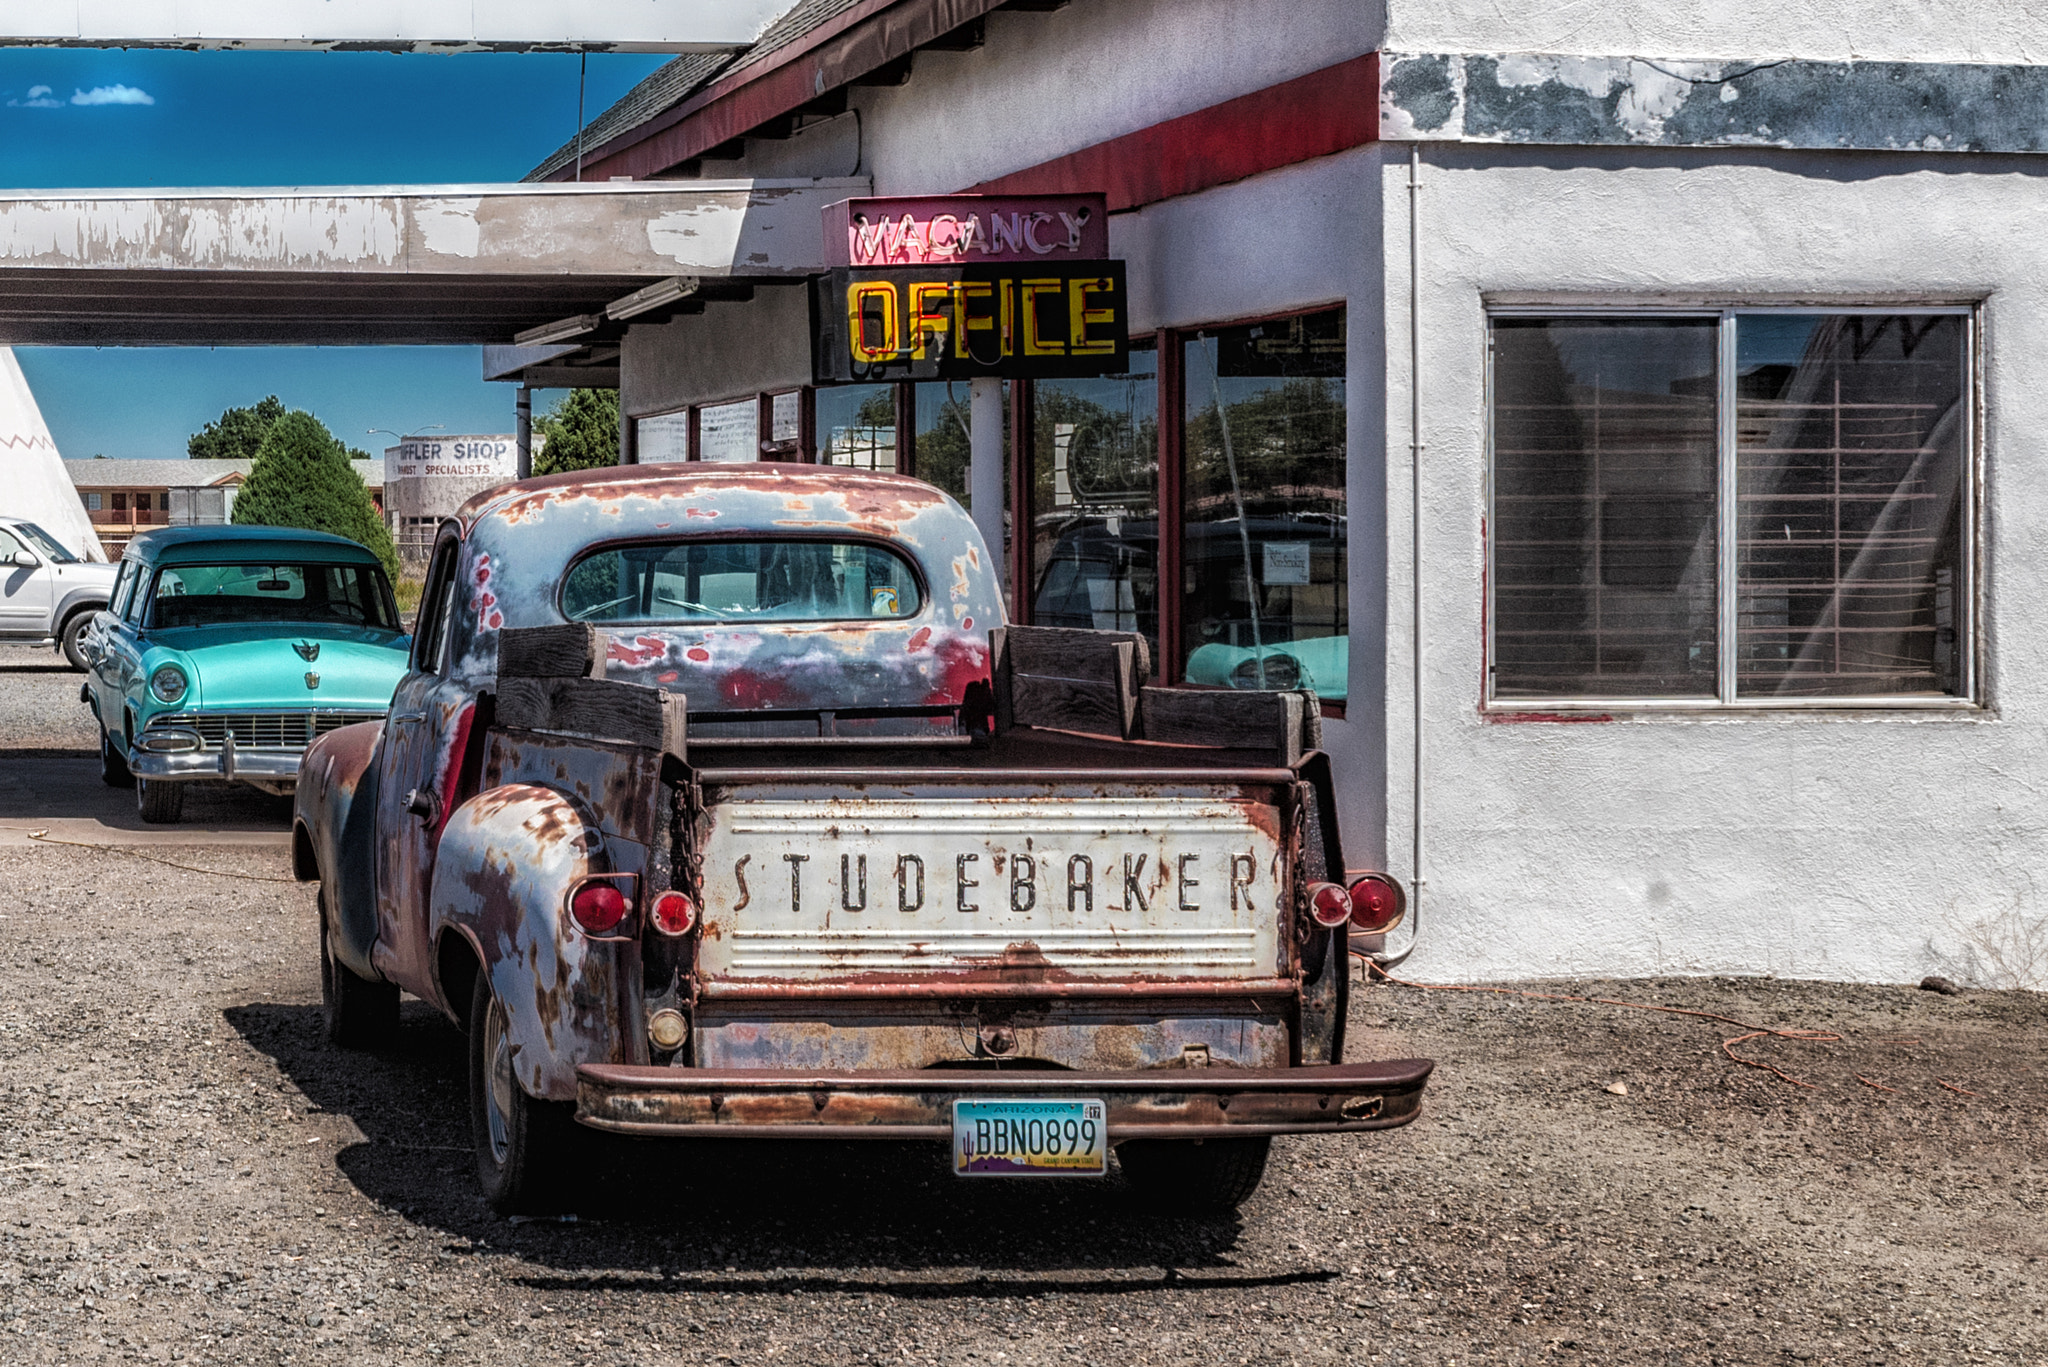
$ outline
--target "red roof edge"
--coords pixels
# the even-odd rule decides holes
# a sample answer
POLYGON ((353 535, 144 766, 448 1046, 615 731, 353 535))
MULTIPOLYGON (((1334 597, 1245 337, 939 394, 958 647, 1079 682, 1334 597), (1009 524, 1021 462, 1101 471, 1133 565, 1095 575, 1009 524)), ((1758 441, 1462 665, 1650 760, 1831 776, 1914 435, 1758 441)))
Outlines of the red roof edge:
POLYGON ((1249 178, 1260 173, 1374 142, 1379 139, 1380 55, 1375 52, 971 186, 968 193, 1003 194, 1107 193, 1109 210, 1117 212, 1249 178))

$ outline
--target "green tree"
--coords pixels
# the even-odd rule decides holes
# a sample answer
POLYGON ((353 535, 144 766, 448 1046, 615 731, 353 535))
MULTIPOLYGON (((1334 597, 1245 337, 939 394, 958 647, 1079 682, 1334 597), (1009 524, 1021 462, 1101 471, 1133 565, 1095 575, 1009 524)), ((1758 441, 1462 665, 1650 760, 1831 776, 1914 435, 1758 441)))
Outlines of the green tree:
POLYGON ((272 425, 287 412, 280 399, 274 394, 266 397, 253 407, 226 409, 218 420, 210 423, 188 439, 188 457, 196 459, 253 459, 272 425))
POLYGON ((396 551, 390 534, 358 473, 351 467, 348 450, 315 416, 295 409, 276 418, 256 452, 251 473, 236 497, 232 519, 236 524, 302 528, 336 534, 361 543, 376 553, 394 579, 398 572, 396 551))
POLYGON ((546 439, 543 447, 535 453, 532 466, 535 475, 618 465, 619 458, 619 392, 611 389, 578 388, 573 390, 550 411, 534 420, 534 429, 546 439))

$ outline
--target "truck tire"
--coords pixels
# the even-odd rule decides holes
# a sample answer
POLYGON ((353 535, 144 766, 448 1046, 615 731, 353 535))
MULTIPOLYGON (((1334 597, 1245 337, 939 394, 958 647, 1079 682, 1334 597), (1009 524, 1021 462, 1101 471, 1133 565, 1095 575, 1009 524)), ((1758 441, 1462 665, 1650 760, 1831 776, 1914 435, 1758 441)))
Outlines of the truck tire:
POLYGON ((512 1068, 508 1021, 492 990, 488 970, 477 971, 468 1021, 469 1073, 472 1130, 480 1184, 488 1204, 502 1215, 560 1213, 569 1190, 568 1176, 582 1168, 575 1158, 580 1138, 572 1104, 533 1099, 522 1090, 512 1068))
POLYGON ((320 963, 326 1036, 330 1043, 347 1049, 370 1050, 388 1046, 396 1030, 399 1011, 399 988, 393 983, 365 979, 334 958, 330 950, 325 888, 324 882, 316 899, 320 917, 320 963))
POLYGON ((138 815, 144 822, 154 824, 174 824, 181 820, 184 794, 182 782, 134 777, 138 815))
POLYGON ((76 612, 62 624, 60 635, 61 650, 73 670, 83 672, 89 668, 82 652, 82 637, 92 624, 95 609, 90 607, 76 612))
POLYGON ((1271 1146, 1270 1136, 1199 1140, 1130 1140, 1117 1147, 1118 1161, 1133 1190, 1144 1203, 1165 1213, 1190 1215, 1229 1213, 1254 1194, 1262 1180, 1271 1146))
POLYGON ((103 783, 111 787, 122 788, 134 786, 135 779, 124 757, 115 749, 105 728, 100 727, 100 770, 103 783))

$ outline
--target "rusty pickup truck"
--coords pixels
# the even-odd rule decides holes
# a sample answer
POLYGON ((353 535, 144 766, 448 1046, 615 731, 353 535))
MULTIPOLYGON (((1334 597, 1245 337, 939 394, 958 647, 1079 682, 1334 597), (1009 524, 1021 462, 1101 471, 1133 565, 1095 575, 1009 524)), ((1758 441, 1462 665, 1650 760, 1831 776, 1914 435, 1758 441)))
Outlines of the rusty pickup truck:
POLYGON ((478 497, 438 532, 408 670, 383 721, 332 730, 306 751, 294 799, 294 870, 319 885, 322 984, 330 1038, 345 1047, 389 1040, 403 989, 467 1031, 473 1138, 484 1193, 504 1212, 555 1206, 582 1174, 570 1151, 588 1128, 639 1135, 928 1140, 947 1144, 959 1175, 1102 1175, 1115 1163, 1142 1196, 1178 1209, 1233 1207, 1257 1188, 1273 1135, 1386 1129, 1416 1117, 1428 1060, 1343 1061, 1351 931, 1385 932, 1402 913, 1400 886, 1382 874, 1345 875, 1313 694, 1153 688, 1147 639, 1132 633, 1006 626, 996 567, 971 518, 941 491, 906 477, 805 465, 697 465, 597 470, 528 480, 478 497))

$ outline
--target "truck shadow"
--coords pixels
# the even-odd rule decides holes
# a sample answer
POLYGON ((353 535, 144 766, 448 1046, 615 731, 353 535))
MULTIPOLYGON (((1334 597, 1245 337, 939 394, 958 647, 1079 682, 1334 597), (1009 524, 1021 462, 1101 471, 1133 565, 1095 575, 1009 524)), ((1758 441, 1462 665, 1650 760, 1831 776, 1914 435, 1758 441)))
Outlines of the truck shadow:
POLYGON ((468 1246, 508 1249, 544 1269, 522 1279, 538 1289, 698 1290, 784 1294, 793 1290, 878 1291, 917 1296, 1006 1296, 1063 1290, 1110 1294, 1156 1291, 1166 1284, 1260 1286, 1333 1280, 1343 1271, 1334 1256, 1303 1253, 1296 1271, 1254 1274, 1237 1268, 1240 1217, 1170 1218, 1141 1208, 1115 1173, 1105 1180, 963 1181, 950 1175, 942 1146, 912 1143, 629 1139, 592 1133, 570 1183, 581 1189, 573 1220, 509 1221, 489 1210, 478 1194, 469 1144, 465 1039, 429 1007, 407 1000, 396 1046, 381 1054, 344 1053, 324 1042, 319 1007, 263 1003, 228 1008, 224 1018, 252 1046, 273 1058, 315 1107, 352 1121, 365 1138, 336 1154, 338 1168, 366 1197, 468 1246), (932 1273, 912 1283, 866 1281, 855 1270, 932 1273))

